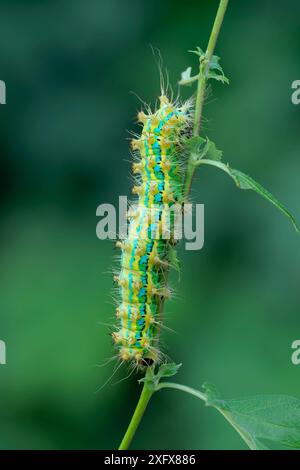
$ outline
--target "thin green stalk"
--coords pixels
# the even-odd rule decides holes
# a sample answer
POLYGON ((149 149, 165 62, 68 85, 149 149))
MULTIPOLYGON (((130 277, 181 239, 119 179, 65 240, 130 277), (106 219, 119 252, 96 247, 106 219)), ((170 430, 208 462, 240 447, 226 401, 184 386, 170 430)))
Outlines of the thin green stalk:
MULTIPOLYGON (((210 62, 214 52, 217 41, 229 0, 220 0, 219 6, 213 27, 208 44, 204 62, 200 61, 196 98, 195 113, 193 131, 193 136, 199 136, 201 127, 204 101, 207 79, 210 62)), ((191 153, 188 161, 185 181, 184 192, 185 197, 187 197, 190 191, 195 171, 197 166, 194 154, 191 153)))
POLYGON ((118 450, 124 450, 128 449, 142 418, 149 401, 155 390, 153 384, 149 382, 144 382, 142 391, 137 405, 129 425, 121 443, 118 450))
MULTIPOLYGON (((220 0, 219 6, 211 33, 207 48, 205 61, 201 62, 200 65, 195 108, 195 115, 193 131, 193 136, 198 136, 200 132, 203 108, 206 85, 207 77, 207 71, 213 54, 229 0, 220 0)), ((141 395, 130 423, 123 439, 118 450, 124 450, 128 449, 138 427, 147 406, 155 390, 153 385, 145 381, 141 395)), ((191 154, 188 161, 187 168, 184 190, 185 197, 189 194, 196 166, 193 154, 191 154)), ((173 388, 193 394, 203 399, 204 395, 197 391, 181 385, 169 383, 162 383, 158 385, 157 389, 167 388, 173 388)), ((148 367, 146 374, 147 375, 150 370, 148 367)))
POLYGON ((166 388, 174 389, 182 391, 190 394, 204 401, 205 402, 207 402, 207 396, 203 393, 197 390, 187 386, 171 382, 160 382, 156 388, 156 391, 166 388))

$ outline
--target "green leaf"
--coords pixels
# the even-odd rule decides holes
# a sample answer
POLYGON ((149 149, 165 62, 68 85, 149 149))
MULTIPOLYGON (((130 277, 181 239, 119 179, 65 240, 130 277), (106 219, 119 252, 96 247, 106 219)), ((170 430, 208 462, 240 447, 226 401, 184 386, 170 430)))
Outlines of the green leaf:
POLYGON ((215 79, 222 82, 223 83, 229 84, 229 80, 228 79, 225 75, 221 66, 219 62, 220 61, 220 57, 214 55, 211 59, 209 65, 209 69, 208 73, 207 78, 215 79))
POLYGON ((170 363, 166 363, 161 365, 156 375, 156 376, 158 379, 159 380, 164 377, 169 377, 173 376, 177 374, 182 364, 170 363))
POLYGON ((213 55, 210 61, 210 69, 213 70, 217 70, 224 75, 223 69, 222 68, 219 62, 220 62, 220 57, 213 55))
POLYGON ((191 76, 192 67, 189 66, 186 70, 182 72, 181 76, 181 80, 188 80, 192 77, 191 76))
POLYGON ((192 76, 191 75, 192 67, 188 67, 186 70, 181 73, 181 78, 179 82, 179 85, 190 85, 194 82, 197 81, 199 76, 198 75, 192 76))
POLYGON ((183 141, 184 148, 187 153, 192 153, 197 155, 201 155, 201 151, 206 143, 206 139, 202 137, 198 136, 191 136, 193 137, 187 139, 183 141))
POLYGON ((223 152, 216 147, 215 143, 211 141, 208 137, 204 138, 199 136, 194 136, 184 141, 184 145, 186 152, 194 155, 194 159, 197 165, 199 161, 205 157, 208 159, 218 161, 222 159, 223 152))
POLYGON ((212 160, 219 161, 222 159, 223 153, 223 152, 216 147, 215 143, 206 138, 207 142, 208 149, 206 154, 208 158, 212 160))
POLYGON ((272 442, 279 445, 296 449, 300 449, 300 400, 291 396, 283 395, 262 395, 239 399, 221 399, 214 385, 206 383, 202 387, 204 392, 176 383, 162 381, 155 390, 172 389, 187 393, 205 402, 206 406, 214 408, 222 414, 225 418, 238 433, 251 450, 269 450, 265 442, 272 442))
POLYGON ((199 75, 191 76, 192 67, 188 67, 181 75, 181 80, 179 81, 179 85, 190 85, 199 79, 199 77, 203 77, 208 80, 209 79, 214 79, 223 83, 229 84, 228 78, 226 77, 220 64, 220 57, 213 55, 209 61, 207 55, 200 47, 197 47, 196 50, 190 50, 189 52, 196 54, 199 57, 200 67, 199 75))
POLYGON ((227 77, 223 74, 219 74, 213 71, 210 71, 208 75, 209 80, 210 79, 214 79, 221 82, 222 83, 229 84, 229 81, 227 77))
POLYGON ((165 377, 171 377, 177 374, 177 373, 182 365, 183 364, 167 363, 163 363, 165 364, 161 364, 157 372, 155 372, 155 368, 153 367, 148 367, 147 370, 145 377, 141 378, 138 382, 141 383, 145 383, 152 384, 155 389, 158 385, 161 379, 165 377))
POLYGON ((203 50, 198 46, 197 45, 196 50, 189 50, 188 52, 195 54, 201 58, 205 56, 205 54, 203 50))
POLYGON ((254 180, 249 176, 237 170, 230 168, 228 164, 227 165, 219 161, 216 161, 212 159, 201 159, 198 164, 206 164, 210 165, 215 166, 224 171, 233 179, 236 185, 239 189, 252 190, 267 200, 272 204, 279 210, 287 217, 288 217, 297 232, 299 232, 299 228, 296 221, 294 217, 286 207, 280 202, 268 191, 262 186, 254 180))
POLYGON ((219 393, 216 388, 215 385, 207 382, 205 382, 202 386, 202 388, 204 391, 207 398, 207 403, 209 404, 210 402, 219 398, 219 393))
POLYGON ((265 396, 256 396, 248 398, 228 400, 213 399, 208 399, 207 406, 213 407, 219 411, 235 429, 246 443, 251 450, 268 450, 263 441, 270 441, 288 447, 300 449, 300 400, 293 397, 282 395, 267 395, 265 396))

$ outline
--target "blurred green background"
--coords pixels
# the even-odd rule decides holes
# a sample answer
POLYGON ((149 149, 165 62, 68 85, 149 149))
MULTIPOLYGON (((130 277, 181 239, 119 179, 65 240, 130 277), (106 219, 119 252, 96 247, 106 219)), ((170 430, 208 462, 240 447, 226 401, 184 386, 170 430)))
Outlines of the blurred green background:
MULTIPOLYGON (((112 279, 109 273, 116 253, 112 242, 96 239, 96 207, 103 202, 116 203, 119 195, 130 194, 130 170, 127 129, 136 130, 135 115, 141 105, 133 92, 152 104, 159 93, 158 68, 150 46, 159 48, 173 86, 186 66, 196 65, 196 57, 186 52, 198 45, 205 48, 218 3, 211 0, 186 1, 90 0, 32 1, 0 0, 0 78, 7 84, 7 106, 0 106, 1 194, 1 239, 0 336, 7 344, 7 366, 0 366, 0 449, 100 449, 116 448, 128 423, 140 390, 135 375, 114 386, 108 385, 95 394, 112 372, 114 366, 96 367, 114 354, 107 328, 99 323, 113 323, 112 279)), ((225 398, 264 393, 284 393, 300 397, 299 382, 300 368, 291 364, 291 343, 300 336, 299 299, 299 239, 286 219, 272 207, 252 193, 238 191, 224 174, 207 167, 201 168, 194 183, 192 200, 205 203, 205 248, 198 252, 186 252, 181 246, 182 273, 180 285, 172 276, 177 298, 166 305, 166 324, 177 333, 164 333, 163 348, 174 361, 184 363, 177 380, 197 388, 206 380, 214 383, 225 398)), ((300 39, 300 3, 296 0, 254 0, 250 2, 230 2, 217 50, 231 87, 214 84, 205 109, 205 130, 223 151, 226 162, 255 177, 288 206, 300 221, 299 180, 299 137, 300 107, 291 103, 291 82, 300 78, 299 61, 300 39)), ((222 417, 191 397, 167 390, 153 398, 134 442, 134 449, 244 449, 244 445, 222 417)), ((125 367, 112 382, 127 376, 125 367)))

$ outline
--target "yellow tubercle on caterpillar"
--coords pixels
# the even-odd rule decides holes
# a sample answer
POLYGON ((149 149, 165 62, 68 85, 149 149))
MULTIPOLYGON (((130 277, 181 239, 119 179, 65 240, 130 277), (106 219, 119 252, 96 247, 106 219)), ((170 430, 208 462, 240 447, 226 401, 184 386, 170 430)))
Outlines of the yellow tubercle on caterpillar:
POLYGON ((159 98, 160 104, 162 105, 166 105, 170 104, 170 102, 166 95, 162 94, 159 98))
POLYGON ((120 275, 115 275, 114 278, 114 280, 120 287, 127 288, 129 283, 128 281, 129 280, 123 277, 120 277, 120 275))
POLYGON ((182 125, 182 124, 186 124, 187 123, 189 118, 184 114, 181 114, 177 116, 178 123, 182 125))
MULTIPOLYGON (((114 343, 117 344, 121 344, 124 346, 128 345, 131 346, 135 343, 136 339, 136 332, 139 331, 139 327, 137 323, 133 321, 130 327, 130 331, 126 326, 124 326, 119 330, 112 333, 112 338, 114 343)), ((152 324, 154 323, 153 318, 154 317, 150 317, 146 318, 145 316, 144 321, 145 319, 145 325, 147 328, 152 324)), ((143 346, 142 340, 141 342, 141 346, 144 347, 147 347, 147 343, 143 346)), ((144 337, 146 338, 148 342, 148 340, 147 336, 144 337)))
POLYGON ((153 169, 155 165, 155 157, 152 155, 151 154, 148 158, 147 163, 149 169, 153 169))
POLYGON ((135 360, 138 365, 142 359, 142 357, 143 357, 141 352, 137 350, 135 351, 134 352, 133 357, 135 360))
POLYGON ((124 361, 128 361, 131 357, 131 356, 130 352, 128 348, 125 347, 121 349, 119 355, 121 360, 124 361))
POLYGON ((135 361, 137 366, 139 367, 152 364, 158 362, 160 357, 159 351, 152 347, 151 348, 151 343, 148 339, 145 343, 144 349, 148 350, 145 356, 141 350, 137 349, 131 350, 130 347, 123 346, 120 350, 119 355, 120 359, 125 362, 131 360, 131 359, 135 361))
POLYGON ((174 203, 175 201, 175 199, 173 193, 171 191, 167 191, 164 193, 163 202, 166 203, 174 203))
POLYGON ((146 142, 148 146, 152 146, 155 142, 156 140, 154 135, 149 133, 150 134, 146 134, 143 139, 143 144, 145 144, 145 142, 146 142))
POLYGON ((138 163, 133 163, 132 168, 133 174, 141 174, 142 170, 143 170, 143 166, 141 162, 136 162, 138 163))
MULTIPOLYGON (((116 309, 116 314, 117 318, 123 319, 123 320, 128 318, 128 311, 127 307, 123 304, 121 304, 121 306, 116 309)), ((134 320, 138 319, 139 313, 137 306, 131 305, 131 319, 134 320)))
POLYGON ((117 247, 115 248, 120 248, 123 252, 130 253, 131 249, 131 247, 128 243, 119 241, 117 241, 115 245, 117 247))
POLYGON ((129 218, 130 220, 130 218, 134 219, 134 218, 138 217, 138 211, 136 209, 132 208, 130 208, 127 212, 127 218, 129 218))
POLYGON ((122 341, 122 334, 121 336, 120 332, 112 332, 111 337, 112 335, 113 342, 116 344, 120 344, 122 341))
MULTIPOLYGON (((121 287, 122 291, 121 293, 124 302, 131 305, 135 305, 138 307, 141 301, 141 295, 140 290, 145 289, 144 295, 149 303, 153 295, 162 296, 167 296, 167 291, 164 290, 164 287, 157 288, 157 283, 154 276, 148 275, 148 281, 146 286, 142 286, 137 289, 134 289, 132 284, 131 287, 132 289, 130 293, 128 292, 128 288, 123 286, 121 287)), ((138 279, 140 275, 140 272, 135 272, 132 276, 133 278, 138 279)))
POLYGON ((153 324, 155 323, 155 319, 153 315, 151 314, 146 314, 144 318, 145 320, 145 326, 148 327, 153 324))
POLYGON ((142 286, 142 281, 139 279, 134 279, 132 283, 132 287, 136 290, 139 290, 142 286))
POLYGON ((137 256, 141 256, 143 254, 143 250, 142 247, 139 246, 137 247, 135 252, 137 256))
MULTIPOLYGON (((118 285, 118 286, 124 289, 127 289, 129 285, 129 281, 127 277, 122 272, 118 275, 114 275, 114 280, 118 285)), ((143 286, 142 280, 140 279, 140 275, 138 272, 133 274, 132 279, 131 287, 133 288, 134 292, 138 292, 143 286)), ((167 264, 162 261, 157 257, 156 258, 157 260, 160 265, 160 266, 167 265, 167 264)), ((152 282, 150 279, 148 285, 148 290, 151 291, 152 287, 152 282)), ((149 259, 150 261, 150 256, 149 259)))
MULTIPOLYGON (((148 197, 153 198, 156 194, 160 194, 158 189, 156 181, 152 181, 147 184, 135 185, 132 189, 132 193, 137 195, 141 197, 143 200, 143 198, 147 193, 148 197)), ((166 188, 162 195, 162 201, 163 203, 168 205, 171 203, 175 203, 176 201, 174 194, 171 188, 166 188)), ((167 183, 166 181, 166 185, 167 187, 167 183)))
POLYGON ((155 115, 151 114, 147 115, 142 111, 140 111, 137 116, 137 120, 144 125, 149 119, 151 120, 151 124, 155 126, 156 125, 159 123, 159 118, 154 114, 155 115))
POLYGON ((136 186, 136 185, 132 187, 132 193, 134 194, 141 195, 143 193, 143 189, 142 186, 136 186))
POLYGON ((131 146, 133 150, 141 150, 141 148, 143 144, 142 140, 140 139, 132 139, 131 142, 131 146))
POLYGON ((162 260, 156 255, 152 253, 151 254, 149 258, 149 259, 153 264, 154 265, 158 267, 162 267, 167 268, 170 266, 170 263, 167 261, 162 260))
MULTIPOLYGON (((146 166, 148 167, 147 168, 151 170, 154 168, 155 164, 155 155, 151 155, 147 157, 147 159, 143 158, 137 162, 133 162, 132 168, 133 174, 142 174, 145 167, 146 166)), ((170 170, 174 165, 172 158, 168 155, 162 155, 161 158, 161 164, 160 162, 161 167, 164 172, 169 172, 170 170)), ((173 170, 174 173, 178 173, 180 171, 180 167, 178 164, 173 170)))
POLYGON ((151 195, 152 194, 156 192, 157 190, 157 181, 150 181, 149 187, 149 191, 151 195))
POLYGON ((156 287, 152 287, 151 294, 155 296, 164 297, 162 298, 168 299, 170 298, 172 294, 170 290, 166 287, 165 287, 158 289, 156 287))
POLYGON ((170 131, 166 132, 162 132, 160 137, 158 138, 153 134, 151 133, 143 135, 143 137, 139 139, 131 139, 131 146, 133 150, 139 150, 142 158, 148 157, 153 155, 151 148, 153 144, 157 141, 159 142, 162 154, 170 148, 172 144, 176 144, 178 141, 172 140, 168 137, 170 131), (147 153, 144 147, 146 142, 150 149, 147 153))
POLYGON ((162 170, 165 172, 170 170, 172 166, 172 164, 170 160, 168 159, 162 159, 161 166, 162 170))
POLYGON ((125 345, 127 344, 132 345, 135 340, 134 335, 135 337, 135 332, 131 330, 132 331, 128 331, 124 328, 121 328, 121 329, 117 331, 112 333, 112 337, 114 342, 117 344, 121 344, 125 345))
POLYGON ((157 186, 157 182, 155 181, 150 181, 148 185, 144 184, 138 186, 138 185, 133 186, 132 191, 133 194, 136 194, 141 196, 146 191, 148 191, 150 195, 153 195, 157 193, 158 191, 157 186))
POLYGON ((127 309, 122 305, 118 307, 117 306, 116 313, 116 317, 120 319, 125 319, 127 316, 127 309))
POLYGON ((149 116, 147 116, 143 111, 139 111, 137 116, 138 122, 142 123, 143 125, 147 120, 148 118, 149 120, 149 116))
POLYGON ((142 348, 146 348, 145 349, 149 348, 151 343, 150 342, 148 338, 147 337, 143 337, 140 342, 142 348))
POLYGON ((176 142, 172 141, 167 137, 162 136, 159 140, 160 145, 162 154, 163 154, 165 150, 169 149, 170 146, 174 143, 176 142))

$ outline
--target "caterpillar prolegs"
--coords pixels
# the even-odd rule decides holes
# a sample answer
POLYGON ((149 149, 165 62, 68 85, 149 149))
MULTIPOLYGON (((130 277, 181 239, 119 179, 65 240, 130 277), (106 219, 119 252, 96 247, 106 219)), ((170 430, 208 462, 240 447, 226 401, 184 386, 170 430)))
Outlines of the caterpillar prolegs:
POLYGON ((166 283, 166 275, 169 263, 169 248, 172 240, 162 236, 162 226, 166 209, 175 203, 183 204, 183 183, 181 149, 181 138, 189 129, 191 106, 189 102, 182 105, 170 101, 163 95, 159 98, 160 104, 156 111, 147 115, 143 112, 138 113, 138 119, 142 126, 141 137, 132 140, 133 156, 138 158, 133 165, 133 172, 137 183, 133 188, 133 193, 139 196, 134 209, 128 212, 128 235, 126 240, 117 242, 117 246, 121 249, 121 271, 115 278, 118 284, 120 302, 117 308, 118 330, 112 334, 121 361, 133 360, 137 365, 147 365, 159 362, 160 356, 158 345, 161 305, 169 293, 166 283))

